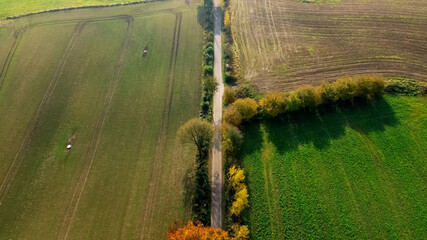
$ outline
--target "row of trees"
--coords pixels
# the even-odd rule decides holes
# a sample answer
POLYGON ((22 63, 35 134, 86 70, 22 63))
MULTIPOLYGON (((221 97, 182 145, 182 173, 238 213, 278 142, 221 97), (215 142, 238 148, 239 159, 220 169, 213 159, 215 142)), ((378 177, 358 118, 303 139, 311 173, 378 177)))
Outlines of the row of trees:
POLYGON ((247 188, 244 182, 245 178, 244 174, 244 170, 238 167, 240 164, 240 148, 243 142, 243 136, 239 129, 235 126, 225 122, 222 126, 222 147, 225 163, 226 175, 227 175, 225 187, 225 207, 227 211, 225 222, 225 224, 234 239, 244 240, 249 238, 249 230, 247 226, 243 224, 241 216, 242 211, 249 206, 249 202, 248 198, 249 196, 247 188))
MULTIPOLYGON (((370 99, 384 91, 385 87, 385 82, 384 78, 380 76, 362 75, 358 76, 348 77, 341 78, 332 83, 325 83, 316 87, 309 85, 303 86, 291 92, 277 92, 269 93, 259 99, 258 103, 252 98, 237 99, 227 107, 224 113, 224 121, 239 126, 243 121, 247 121, 259 113, 263 116, 275 117, 286 112, 292 112, 304 109, 313 109, 320 105, 333 104, 340 101, 352 101, 356 98, 365 98, 370 99)), ((226 97, 232 100, 232 93, 228 92, 226 97)))
POLYGON ((203 224, 208 225, 210 224, 211 194, 211 186, 209 180, 208 163, 210 146, 213 132, 213 128, 212 124, 205 120, 194 118, 185 123, 178 131, 178 137, 182 143, 194 144, 197 150, 195 180, 195 188, 192 199, 192 211, 194 220, 199 221, 203 224))

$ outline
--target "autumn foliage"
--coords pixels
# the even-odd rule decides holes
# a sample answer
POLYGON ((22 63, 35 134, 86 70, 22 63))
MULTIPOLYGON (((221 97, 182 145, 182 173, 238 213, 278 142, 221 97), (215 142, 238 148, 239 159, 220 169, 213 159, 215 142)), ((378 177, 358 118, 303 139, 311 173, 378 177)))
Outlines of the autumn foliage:
POLYGON ((247 188, 245 184, 244 183, 245 176, 244 175, 244 170, 233 166, 229 169, 229 181, 230 181, 235 192, 234 199, 232 206, 230 210, 231 214, 237 216, 242 212, 244 208, 248 207, 249 205, 248 197, 249 197, 247 188))
POLYGON ((195 225, 190 220, 187 225, 181 228, 176 225, 170 227, 170 230, 167 235, 167 239, 174 240, 229 240, 228 232, 224 231, 225 230, 209 227, 204 226, 201 224, 195 225))

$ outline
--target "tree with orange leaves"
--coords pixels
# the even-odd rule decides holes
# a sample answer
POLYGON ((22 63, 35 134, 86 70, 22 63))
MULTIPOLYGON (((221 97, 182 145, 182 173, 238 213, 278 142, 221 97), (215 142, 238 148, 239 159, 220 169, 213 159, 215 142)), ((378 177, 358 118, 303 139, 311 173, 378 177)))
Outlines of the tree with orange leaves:
POLYGON ((190 220, 187 225, 181 228, 179 228, 177 223, 173 226, 170 227, 170 230, 167 235, 167 239, 172 240, 225 240, 229 240, 228 232, 224 231, 225 230, 209 227, 205 227, 200 222, 197 226, 193 224, 190 220))

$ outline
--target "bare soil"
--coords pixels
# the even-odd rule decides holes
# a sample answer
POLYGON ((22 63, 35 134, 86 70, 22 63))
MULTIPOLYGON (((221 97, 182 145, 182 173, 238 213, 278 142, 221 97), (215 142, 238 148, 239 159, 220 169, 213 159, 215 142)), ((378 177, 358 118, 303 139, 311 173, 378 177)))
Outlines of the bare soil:
POLYGON ((366 1, 358 0, 344 0, 339 3, 331 4, 302 3, 294 0, 265 0, 261 1, 249 0, 238 0, 233 3, 232 27, 243 70, 244 79, 250 81, 261 91, 284 90, 290 90, 305 84, 318 84, 324 81, 332 81, 341 76, 363 74, 381 74, 385 76, 395 76, 412 78, 427 82, 427 30, 427 2, 411 0, 407 1, 381 0, 366 1))

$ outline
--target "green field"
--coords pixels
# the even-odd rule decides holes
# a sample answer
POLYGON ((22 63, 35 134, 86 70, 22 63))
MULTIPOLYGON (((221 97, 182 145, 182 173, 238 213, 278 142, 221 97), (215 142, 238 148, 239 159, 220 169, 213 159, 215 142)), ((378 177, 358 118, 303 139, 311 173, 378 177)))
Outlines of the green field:
POLYGON ((200 61, 202 53, 202 32, 197 22, 195 6, 187 6, 183 0, 108 8, 87 9, 41 14, 9 21, 0 28, 0 235, 3 239, 162 239, 175 219, 186 221, 191 217, 191 211, 185 203, 184 175, 193 167, 194 149, 182 148, 175 138, 178 127, 187 120, 198 115, 200 95, 200 61), (73 143, 71 151, 64 149, 69 141, 73 143), (148 47, 148 53, 144 58, 141 53, 148 47))
POLYGON ((245 214, 251 230, 252 239, 427 239, 427 233, 427 161, 427 97, 387 96, 383 99, 378 100, 371 104, 357 104, 353 106, 342 106, 334 110, 323 110, 318 114, 303 113, 275 122, 265 122, 248 126, 245 130, 245 140, 243 148, 243 166, 247 174, 250 199, 250 210, 245 214))
POLYGON ((13 16, 17 16, 32 13, 50 10, 57 9, 86 6, 106 5, 110 5, 119 3, 142 2, 141 0, 0 0, 0 19, 7 17, 13 16))

